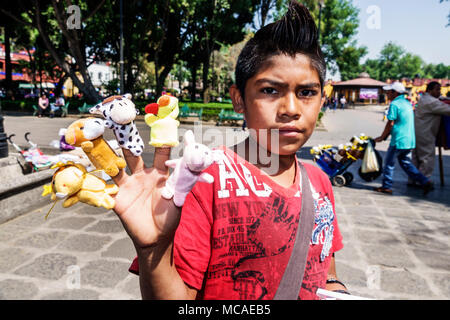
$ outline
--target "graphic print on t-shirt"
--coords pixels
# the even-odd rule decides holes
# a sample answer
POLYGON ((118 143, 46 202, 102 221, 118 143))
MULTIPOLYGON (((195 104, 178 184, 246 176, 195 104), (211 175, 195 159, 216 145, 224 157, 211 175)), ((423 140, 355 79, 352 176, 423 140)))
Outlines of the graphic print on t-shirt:
POLYGON ((269 265, 272 257, 283 253, 293 245, 295 240, 296 228, 299 215, 288 211, 287 204, 284 198, 272 193, 271 197, 267 201, 265 209, 252 225, 247 227, 247 240, 257 249, 255 253, 247 255, 238 260, 232 269, 231 276, 234 282, 233 289, 239 292, 240 299, 262 299, 268 292, 266 279, 264 273, 258 267, 269 265), (269 237, 267 233, 268 231, 282 235, 281 237, 269 237), (253 259, 260 259, 255 264, 253 259))

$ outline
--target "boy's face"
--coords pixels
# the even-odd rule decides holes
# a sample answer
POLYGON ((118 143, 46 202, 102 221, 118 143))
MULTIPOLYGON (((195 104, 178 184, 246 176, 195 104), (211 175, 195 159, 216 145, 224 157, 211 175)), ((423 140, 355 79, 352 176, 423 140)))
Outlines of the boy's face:
POLYGON ((283 155, 295 154, 309 138, 314 130, 317 118, 325 98, 322 94, 318 72, 312 67, 309 57, 298 53, 295 57, 283 54, 273 56, 267 60, 257 74, 247 81, 245 91, 245 102, 236 86, 231 87, 230 91, 235 111, 244 114, 251 134, 256 131, 255 139, 270 151, 283 155), (278 149, 270 144, 272 136, 276 137, 277 129, 279 134, 278 149), (267 129, 267 133, 263 129, 267 129))

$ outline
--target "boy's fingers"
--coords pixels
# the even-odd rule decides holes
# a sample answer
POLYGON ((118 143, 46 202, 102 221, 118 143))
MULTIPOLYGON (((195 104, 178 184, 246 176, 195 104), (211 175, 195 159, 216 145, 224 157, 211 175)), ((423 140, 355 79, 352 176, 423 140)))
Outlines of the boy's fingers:
POLYGON ((166 161, 170 159, 171 148, 169 147, 156 147, 154 156, 153 167, 161 171, 167 172, 168 168, 165 164, 166 161))
POLYGON ((126 149, 122 149, 122 150, 127 166, 132 174, 141 171, 145 169, 145 164, 141 156, 135 156, 130 150, 126 149))
POLYGON ((124 184, 125 184, 129 176, 128 175, 125 170, 126 169, 121 169, 117 175, 113 177, 112 178, 112 179, 117 186, 119 187, 124 184))

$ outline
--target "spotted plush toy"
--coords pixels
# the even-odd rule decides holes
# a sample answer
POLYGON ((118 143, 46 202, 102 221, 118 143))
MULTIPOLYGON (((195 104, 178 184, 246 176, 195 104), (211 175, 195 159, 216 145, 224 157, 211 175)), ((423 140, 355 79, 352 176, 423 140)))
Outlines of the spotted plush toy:
POLYGON ((95 114, 102 115, 105 120, 105 126, 113 130, 120 147, 130 150, 135 156, 140 156, 144 149, 144 144, 142 139, 134 122, 136 116, 140 112, 135 108, 135 104, 131 100, 131 94, 126 94, 122 96, 118 95, 109 97, 89 110, 91 114, 95 114))

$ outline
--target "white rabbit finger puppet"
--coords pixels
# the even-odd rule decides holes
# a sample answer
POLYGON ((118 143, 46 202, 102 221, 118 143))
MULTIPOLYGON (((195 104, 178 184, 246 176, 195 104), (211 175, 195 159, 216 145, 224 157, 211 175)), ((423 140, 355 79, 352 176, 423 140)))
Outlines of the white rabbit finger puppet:
POLYGON ((194 133, 189 129, 184 136, 184 145, 183 157, 178 159, 168 160, 165 163, 167 167, 175 168, 167 180, 162 192, 162 196, 166 199, 170 199, 173 198, 174 204, 179 207, 183 206, 186 197, 198 180, 199 182, 214 183, 214 177, 207 173, 202 173, 202 171, 209 167, 214 162, 212 150, 202 144, 195 142, 194 133))
POLYGON ((102 115, 105 120, 105 126, 113 130, 119 144, 121 148, 130 150, 134 156, 141 156, 144 149, 144 144, 142 139, 134 122, 136 115, 140 112, 135 108, 135 104, 131 100, 131 94, 126 94, 122 96, 112 96, 104 100, 89 110, 91 114, 95 114, 102 115))

